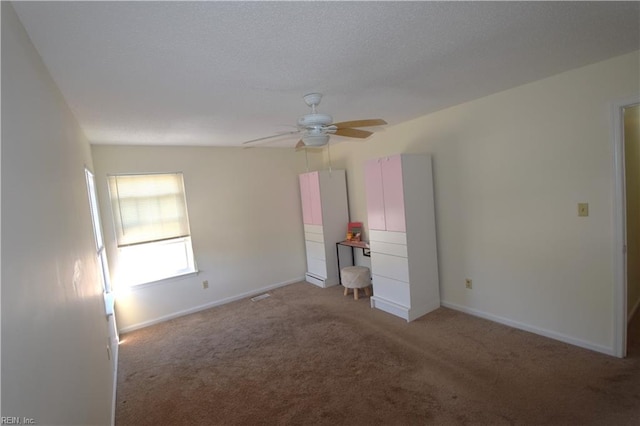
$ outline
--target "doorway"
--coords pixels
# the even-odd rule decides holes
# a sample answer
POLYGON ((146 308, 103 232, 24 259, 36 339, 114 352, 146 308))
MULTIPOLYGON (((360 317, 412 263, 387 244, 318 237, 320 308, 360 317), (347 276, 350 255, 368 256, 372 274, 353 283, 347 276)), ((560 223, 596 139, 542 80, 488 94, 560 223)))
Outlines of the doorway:
POLYGON ((615 303, 614 310, 614 356, 623 357, 627 356, 629 324, 632 318, 640 309, 640 119, 640 98, 636 98, 618 102, 613 104, 612 113, 614 152, 615 193, 614 214, 615 229, 614 234, 615 303))
POLYGON ((637 104, 623 108, 623 135, 625 154, 626 231, 627 249, 627 349, 629 349, 632 317, 637 316, 640 303, 640 173, 640 105, 637 104))

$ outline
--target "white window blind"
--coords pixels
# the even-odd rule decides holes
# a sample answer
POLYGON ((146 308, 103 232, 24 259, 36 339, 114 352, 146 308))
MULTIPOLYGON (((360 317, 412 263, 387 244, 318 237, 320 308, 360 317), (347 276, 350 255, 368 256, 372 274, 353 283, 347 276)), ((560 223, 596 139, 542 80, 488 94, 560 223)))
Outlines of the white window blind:
POLYGON ((110 194, 117 237, 118 248, 134 245, 190 236, 182 173, 169 173, 167 174, 128 175, 114 175, 108 177, 110 194))

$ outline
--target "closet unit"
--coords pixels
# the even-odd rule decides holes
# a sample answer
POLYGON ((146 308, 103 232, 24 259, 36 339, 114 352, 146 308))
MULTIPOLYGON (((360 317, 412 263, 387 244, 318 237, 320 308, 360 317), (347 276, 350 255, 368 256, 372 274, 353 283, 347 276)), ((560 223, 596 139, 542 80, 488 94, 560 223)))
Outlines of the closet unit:
POLYGON ((370 160, 365 163, 365 179, 373 288, 371 306, 411 321, 439 307, 440 303, 437 256, 431 156, 422 154, 400 154, 394 156, 370 160))
POLYGON ((307 260, 307 271, 305 278, 307 282, 323 287, 327 287, 339 284, 335 243, 344 240, 349 220, 345 170, 326 170, 306 173, 299 175, 300 190, 301 196, 307 260))

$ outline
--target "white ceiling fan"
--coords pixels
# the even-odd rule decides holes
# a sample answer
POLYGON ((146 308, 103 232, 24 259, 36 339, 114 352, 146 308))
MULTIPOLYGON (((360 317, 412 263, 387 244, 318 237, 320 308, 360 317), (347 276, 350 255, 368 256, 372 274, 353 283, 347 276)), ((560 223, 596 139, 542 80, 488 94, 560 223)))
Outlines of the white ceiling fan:
POLYGON ((296 148, 307 147, 320 147, 326 145, 329 141, 330 135, 334 134, 340 136, 364 139, 373 134, 373 132, 359 129, 357 128, 378 126, 388 124, 384 119, 365 119, 333 123, 333 119, 330 115, 322 113, 318 113, 316 109, 322 98, 322 94, 318 93, 310 93, 303 96, 304 101, 311 109, 311 113, 301 116, 297 122, 297 130, 259 138, 243 142, 243 144, 249 144, 264 141, 269 139, 291 135, 300 134, 302 139, 297 143, 296 148))

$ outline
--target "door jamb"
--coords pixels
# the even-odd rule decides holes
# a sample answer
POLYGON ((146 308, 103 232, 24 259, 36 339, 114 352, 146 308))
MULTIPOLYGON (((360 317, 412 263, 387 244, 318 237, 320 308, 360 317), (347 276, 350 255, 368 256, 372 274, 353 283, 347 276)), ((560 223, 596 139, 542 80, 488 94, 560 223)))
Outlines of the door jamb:
POLYGON ((614 192, 613 221, 614 227, 613 244, 614 294, 613 318, 614 332, 614 355, 620 358, 625 358, 627 351, 627 282, 626 239, 626 203, 624 149, 624 123, 623 116, 624 108, 640 103, 640 95, 611 102, 611 125, 613 150, 614 192))

